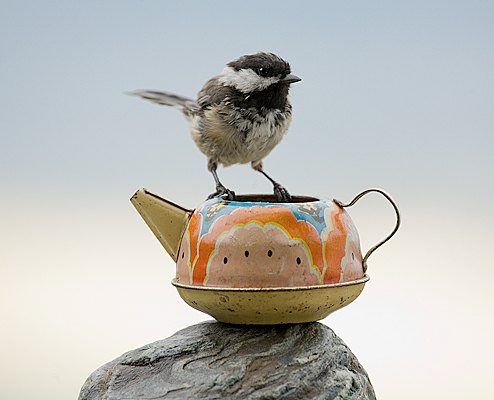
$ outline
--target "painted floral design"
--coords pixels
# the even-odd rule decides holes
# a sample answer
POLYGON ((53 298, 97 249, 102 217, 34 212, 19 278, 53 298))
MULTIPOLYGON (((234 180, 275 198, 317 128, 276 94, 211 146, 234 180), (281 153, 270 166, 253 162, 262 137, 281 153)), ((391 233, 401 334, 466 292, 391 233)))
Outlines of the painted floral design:
POLYGON ((362 259, 357 232, 348 214, 329 200, 301 203, 272 203, 234 202, 212 199, 196 209, 190 220, 186 231, 182 239, 177 265, 177 276, 181 282, 190 284, 223 287, 264 287, 309 286, 354 280, 363 276, 362 259))

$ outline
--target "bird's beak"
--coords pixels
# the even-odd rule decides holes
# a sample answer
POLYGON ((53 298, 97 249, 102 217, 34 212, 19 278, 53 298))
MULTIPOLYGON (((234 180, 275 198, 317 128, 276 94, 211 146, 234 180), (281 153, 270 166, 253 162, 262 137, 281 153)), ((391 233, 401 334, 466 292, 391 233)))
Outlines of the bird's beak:
POLYGON ((301 78, 293 74, 288 74, 286 77, 281 80, 281 82, 289 84, 297 82, 302 80, 301 78))

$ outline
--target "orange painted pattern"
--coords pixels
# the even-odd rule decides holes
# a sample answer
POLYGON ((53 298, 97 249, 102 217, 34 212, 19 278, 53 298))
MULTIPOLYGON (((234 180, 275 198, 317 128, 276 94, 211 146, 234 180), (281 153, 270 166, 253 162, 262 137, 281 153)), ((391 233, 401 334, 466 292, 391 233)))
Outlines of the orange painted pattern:
POLYGON ((194 214, 190 224, 193 225, 194 233, 190 232, 191 260, 194 284, 203 284, 206 276, 207 265, 210 257, 215 248, 217 239, 223 234, 230 232, 234 227, 246 224, 253 221, 257 221, 262 226, 269 223, 275 224, 283 229, 291 238, 304 242, 310 253, 312 258, 312 264, 317 270, 322 271, 324 265, 321 239, 318 233, 314 227, 305 221, 298 221, 292 211, 285 207, 281 206, 272 206, 268 207, 254 206, 249 208, 239 208, 229 215, 225 215, 218 218, 210 232, 206 234, 201 238, 197 234, 197 225, 200 225, 193 219, 202 219, 200 214, 194 214), (192 254, 193 248, 197 248, 197 240, 200 239, 198 256, 196 260, 192 254), (271 209, 274 213, 266 212, 267 209, 271 209))
POLYGON ((329 233, 324 243, 324 256, 327 267, 324 276, 323 283, 336 283, 340 281, 341 267, 342 258, 345 257, 345 249, 347 236, 350 232, 348 225, 348 217, 346 212, 342 209, 338 207, 330 213, 330 216, 333 229, 329 233))
POLYGON ((298 240, 304 244, 311 258, 311 263, 318 272, 325 275, 319 280, 325 284, 339 282, 341 277, 341 263, 345 255, 346 238, 350 231, 348 224, 351 223, 346 212, 338 207, 330 212, 331 228, 325 237, 321 237, 314 226, 303 220, 298 220, 294 214, 289 208, 277 205, 271 206, 258 206, 236 208, 232 213, 219 216, 207 232, 202 232, 203 226, 203 215, 199 211, 193 214, 186 233, 189 237, 190 253, 189 269, 192 273, 192 284, 203 285, 207 274, 207 266, 210 258, 215 249, 217 240, 222 234, 227 234, 234 228, 255 221, 261 226, 268 224, 273 224, 284 230, 290 239, 298 240))

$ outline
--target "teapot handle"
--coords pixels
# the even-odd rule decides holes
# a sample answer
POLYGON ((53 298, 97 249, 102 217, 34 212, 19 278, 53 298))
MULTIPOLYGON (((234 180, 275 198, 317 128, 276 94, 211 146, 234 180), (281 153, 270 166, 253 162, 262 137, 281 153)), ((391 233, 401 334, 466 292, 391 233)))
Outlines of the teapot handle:
POLYGON ((363 191, 359 194, 348 204, 343 204, 340 200, 333 199, 334 202, 341 208, 349 207, 353 205, 361 198, 365 195, 371 192, 377 192, 383 195, 392 205, 396 213, 396 224, 392 232, 383 240, 374 246, 369 249, 365 255, 362 262, 363 266, 364 274, 367 269, 367 260, 372 253, 378 248, 388 241, 397 231, 401 223, 401 217, 399 209, 397 204, 395 200, 388 193, 381 189, 374 188, 363 191))

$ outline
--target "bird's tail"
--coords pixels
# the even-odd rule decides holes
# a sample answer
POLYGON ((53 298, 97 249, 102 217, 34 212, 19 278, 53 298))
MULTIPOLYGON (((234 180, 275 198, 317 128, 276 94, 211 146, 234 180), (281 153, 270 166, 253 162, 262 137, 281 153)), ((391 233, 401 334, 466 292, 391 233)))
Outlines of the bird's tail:
POLYGON ((196 111, 200 109, 200 107, 196 101, 187 97, 179 95, 169 92, 160 91, 142 90, 137 90, 132 92, 126 92, 125 94, 137 96, 155 103, 174 107, 180 109, 183 113, 187 115, 191 112, 196 111))

